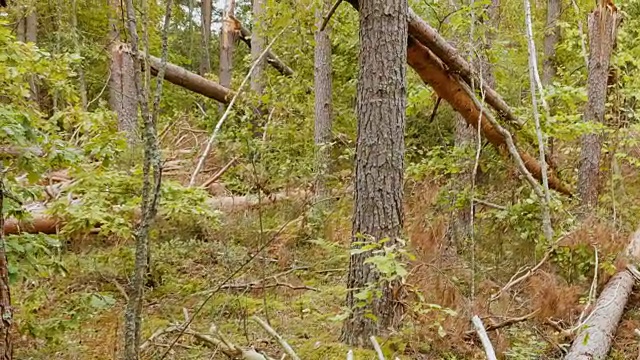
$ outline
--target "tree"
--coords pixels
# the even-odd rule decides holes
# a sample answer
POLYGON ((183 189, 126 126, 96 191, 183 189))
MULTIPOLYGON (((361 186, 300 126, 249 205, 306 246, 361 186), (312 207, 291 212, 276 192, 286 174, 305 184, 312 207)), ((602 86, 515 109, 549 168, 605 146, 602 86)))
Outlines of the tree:
POLYGON ((264 91, 263 74, 265 60, 260 58, 265 46, 265 41, 261 24, 263 20, 264 6, 264 0, 253 0, 253 16, 254 20, 251 39, 251 57, 252 63, 259 62, 251 75, 251 79, 250 88, 254 94, 260 97, 264 91))
MULTIPOLYGON (((408 5, 406 0, 359 0, 360 20, 360 37, 359 73, 357 91, 357 139, 355 165, 355 208, 353 218, 352 243, 356 249, 364 243, 378 242, 384 239, 390 240, 384 246, 396 244, 403 226, 403 192, 405 107, 406 103, 406 70, 408 29, 407 25, 408 5)), ((366 346, 369 337, 394 326, 403 310, 397 301, 402 292, 398 280, 386 281, 376 267, 365 261, 372 256, 370 251, 351 254, 347 284, 348 291, 346 302, 351 311, 342 328, 341 340, 351 345, 366 346), (368 286, 375 286, 374 296, 363 303, 356 296, 367 290, 368 286)))
POLYGON ((11 360, 13 357, 13 349, 11 335, 11 327, 13 320, 13 311, 11 305, 11 295, 9 286, 8 267, 8 263, 6 253, 6 247, 4 235, 4 214, 3 210, 5 194, 4 177, 4 167, 0 161, 0 312, 2 315, 0 322, 0 360, 11 360))
POLYGON ((551 84, 556 73, 556 47, 560 40, 560 36, 561 36, 559 20, 562 4, 562 0, 548 0, 547 5, 547 10, 545 32, 543 48, 544 54, 542 81, 542 85, 546 87, 551 84))
MULTIPOLYGON (((610 59, 613 49, 620 20, 615 9, 601 4, 589 15, 588 21, 590 48, 589 64, 587 84, 587 92, 588 100, 584 116, 584 121, 595 126, 604 122, 607 93, 607 81, 609 70, 610 59)), ((602 140, 600 135, 593 131, 582 136, 581 143, 580 163, 578 177, 578 192, 583 205, 584 214, 586 215, 592 212, 597 204, 598 196, 598 181, 599 177, 602 140)))
MULTIPOLYGON (((235 9, 235 0, 226 0, 226 4, 223 19, 221 33, 220 60, 219 84, 229 89, 231 86, 233 63, 233 56, 235 33, 235 22, 229 17, 234 15, 235 9)), ((224 108, 224 105, 220 104, 221 108, 224 108)))
POLYGON ((315 193, 316 197, 320 199, 326 196, 326 187, 325 180, 327 169, 329 165, 329 145, 331 141, 332 115, 332 73, 331 50, 330 29, 327 25, 324 30, 320 30, 324 19, 323 14, 325 14, 331 6, 331 0, 323 0, 320 5, 316 8, 315 14, 316 22, 314 64, 315 111, 315 120, 314 137, 316 148, 316 176, 315 193))
POLYGON ((202 49, 201 60, 199 70, 200 75, 205 76, 206 74, 211 72, 210 57, 210 40, 211 32, 212 10, 212 0, 202 0, 201 5, 201 20, 202 28, 201 41, 202 49))

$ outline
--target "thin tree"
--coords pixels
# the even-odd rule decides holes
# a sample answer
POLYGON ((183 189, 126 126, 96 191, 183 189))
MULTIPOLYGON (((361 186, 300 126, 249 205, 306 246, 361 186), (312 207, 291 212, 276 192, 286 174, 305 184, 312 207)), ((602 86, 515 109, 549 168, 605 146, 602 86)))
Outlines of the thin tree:
POLYGON ((316 149, 316 172, 315 195, 318 199, 322 199, 327 195, 326 186, 326 176, 330 163, 329 150, 329 146, 331 142, 332 116, 332 72, 331 51, 330 26, 326 26, 322 31, 320 29, 324 21, 324 16, 331 6, 331 0, 323 0, 316 9, 315 14, 316 22, 314 64, 315 114, 315 121, 314 138, 316 149))
POLYGON ((212 0, 202 0, 201 5, 201 32, 201 41, 202 49, 201 60, 199 70, 200 76, 205 76, 206 74, 211 72, 210 57, 210 40, 211 32, 212 10, 212 0))
MULTIPOLYGON (((588 100, 584 116, 584 121, 596 125, 604 122, 607 93, 607 80, 611 56, 615 42, 620 19, 615 8, 610 7, 601 0, 595 10, 589 14, 588 22, 590 49, 587 85, 587 92, 588 100)), ((598 180, 599 176, 602 141, 601 135, 593 131, 581 137, 581 148, 578 178, 578 192, 583 205, 583 215, 590 215, 597 205, 598 195, 598 180)))
MULTIPOLYGON (((234 16, 235 10, 235 0, 226 0, 221 32, 220 51, 220 62, 219 81, 220 85, 229 88, 231 87, 233 64, 233 56, 235 36, 236 31, 235 24, 231 17, 234 16)), ((221 111, 224 109, 224 104, 220 104, 221 111)))
MULTIPOLYGON (((157 135, 156 125, 162 91, 162 84, 168 56, 168 32, 171 16, 173 1, 167 0, 162 35, 162 63, 157 76, 156 91, 153 101, 153 107, 151 111, 147 100, 148 88, 142 84, 142 76, 141 68, 143 64, 139 63, 134 66, 134 80, 138 102, 140 106, 143 120, 143 137, 145 145, 143 169, 143 184, 141 200, 141 207, 142 219, 136 231, 136 245, 134 269, 129 296, 129 300, 125 312, 125 329, 124 333, 125 343, 124 356, 125 360, 137 360, 139 355, 142 306, 144 298, 144 281, 150 264, 149 253, 149 232, 151 224, 156 215, 161 183, 162 164, 157 135)), ((132 0, 126 0, 128 30, 131 41, 131 52, 136 62, 140 60, 138 43, 139 39, 136 27, 136 16, 132 0)))
MULTIPOLYGON (((81 52, 80 38, 79 33, 77 15, 77 0, 71 0, 72 9, 71 10, 72 13, 71 16, 73 31, 73 39, 75 51, 79 53, 81 52)), ((78 76, 78 87, 80 94, 82 108, 85 110, 87 109, 87 95, 84 71, 82 64, 78 64, 80 65, 76 69, 78 76)))
POLYGON ((561 37, 561 30, 559 21, 562 5, 562 0, 548 0, 547 4, 546 23, 544 35, 543 51, 544 55, 542 78, 542 85, 546 87, 551 84, 557 71, 556 60, 556 49, 561 37))
POLYGON ((11 298, 8 273, 8 263, 7 259, 4 232, 4 215, 3 208, 5 195, 4 178, 5 169, 0 161, 0 312, 2 315, 0 322, 0 360, 11 360, 13 357, 13 347, 11 335, 11 329, 13 321, 13 310, 11 304, 11 298))
MULTIPOLYGON (((377 242, 388 239, 385 245, 398 244, 397 240, 401 234, 403 222, 403 201, 404 141, 406 94, 406 72, 408 29, 408 0, 360 0, 359 4, 360 16, 360 37, 359 73, 357 91, 357 139, 355 165, 355 197, 352 236, 352 243, 355 249, 361 247, 363 243, 377 242)), ((342 328, 341 340, 351 345, 370 346, 369 337, 394 327, 403 311, 400 303, 402 292, 399 280, 385 281, 376 267, 365 261, 373 255, 370 251, 353 253, 350 258, 346 303, 351 311, 342 328), (373 296, 363 303, 355 296, 369 287, 374 287, 373 296)))
MULTIPOLYGON (((264 29, 262 25, 264 9, 264 0, 253 0, 253 17, 254 21, 251 38, 251 57, 252 63, 257 63, 250 79, 250 90, 258 97, 262 96, 264 89, 264 81, 263 76, 265 60, 261 56, 265 46, 264 29)), ((258 116, 262 115, 262 111, 258 111, 258 116)), ((258 131, 255 128, 254 131, 258 131)))

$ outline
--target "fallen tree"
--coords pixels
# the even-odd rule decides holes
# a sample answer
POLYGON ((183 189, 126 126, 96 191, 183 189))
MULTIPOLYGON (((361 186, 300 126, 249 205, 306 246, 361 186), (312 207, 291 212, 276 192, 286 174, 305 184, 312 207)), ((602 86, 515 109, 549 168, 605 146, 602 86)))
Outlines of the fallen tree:
MULTIPOLYGON (((228 103, 233 95, 233 91, 215 82, 187 70, 174 64, 167 63, 165 72, 164 79, 174 84, 205 96, 225 104, 228 103)), ((149 55, 148 57, 150 70, 152 75, 156 76, 161 66, 161 59, 149 55)))
MULTIPOLYGON (((604 359, 609 351, 626 304, 632 291, 633 286, 637 278, 637 271, 634 265, 629 265, 611 278, 606 285, 597 301, 593 310, 583 323, 576 326, 577 334, 569 351, 564 359, 572 360, 604 359)), ((626 263, 633 264, 640 261, 640 228, 632 236, 623 256, 626 263)))
MULTIPOLYGON (((30 219, 21 220, 14 217, 10 217, 5 220, 4 227, 4 234, 9 235, 24 233, 33 233, 56 234, 65 223, 64 219, 55 216, 49 213, 47 206, 43 203, 34 203, 23 206, 23 211, 29 214, 30 219)), ((226 196, 214 197, 207 199, 206 205, 213 209, 223 211, 236 211, 249 209, 261 205, 271 204, 288 199, 298 199, 303 198, 309 195, 308 191, 296 191, 298 192, 278 193, 263 196, 253 195, 241 196, 237 197, 231 196, 226 196)), ((72 200, 69 206, 81 206, 81 200, 72 200)), ((137 220, 140 216, 139 209, 137 209, 134 215, 137 220)))

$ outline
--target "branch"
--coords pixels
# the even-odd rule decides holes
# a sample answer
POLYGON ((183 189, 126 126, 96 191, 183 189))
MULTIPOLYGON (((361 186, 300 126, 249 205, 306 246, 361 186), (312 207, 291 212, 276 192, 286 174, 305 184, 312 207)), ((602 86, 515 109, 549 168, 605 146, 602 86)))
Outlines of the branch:
POLYGON ((519 273, 516 273, 506 285, 497 293, 491 296, 489 301, 492 302, 496 300, 504 293, 514 286, 524 281, 530 277, 548 260, 550 256, 553 251, 553 248, 546 252, 544 256, 539 263, 529 270, 523 275, 516 279, 513 278, 519 273))
POLYGON ((378 360, 385 360, 385 358, 381 348, 375 337, 376 336, 372 336, 371 335, 370 340, 375 350, 378 357, 378 360))
POLYGON ((329 21, 337 9, 340 4, 341 4, 343 0, 337 0, 328 13, 319 29, 320 32, 324 31, 329 21))
POLYGON ((294 360, 300 360, 300 359, 293 349, 290 346, 278 333, 265 322, 256 316, 252 316, 251 319, 257 323, 270 335, 276 340, 277 340, 280 345, 284 350, 286 354, 294 360))
POLYGON ((212 184, 217 180, 237 161, 239 157, 237 157, 237 156, 232 159, 222 168, 214 175, 208 180, 204 183, 203 182, 202 187, 206 188, 212 184))
POLYGON ((484 348, 488 360, 497 360, 494 349, 488 336, 485 329, 481 319, 477 315, 473 315, 472 322, 476 330, 484 348))
MULTIPOLYGON (((526 321, 530 319, 538 313, 541 309, 537 309, 530 313, 520 317, 509 318, 497 324, 493 324, 489 325, 484 329, 487 331, 494 331, 506 327, 522 322, 526 321)), ((466 338, 472 335, 476 332, 474 330, 470 330, 465 333, 466 338)))

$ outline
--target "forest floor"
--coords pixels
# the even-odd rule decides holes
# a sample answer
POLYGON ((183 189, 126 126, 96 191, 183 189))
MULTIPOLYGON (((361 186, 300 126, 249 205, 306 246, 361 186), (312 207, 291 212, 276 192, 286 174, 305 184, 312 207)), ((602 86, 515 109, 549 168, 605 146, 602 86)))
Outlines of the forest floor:
MULTIPOLYGON (((285 338, 303 359, 344 359, 349 348, 339 342, 347 272, 351 222, 350 199, 341 199, 327 216, 321 236, 313 236, 307 208, 297 201, 286 201, 256 209, 225 213, 221 228, 201 232, 167 227, 159 222, 152 241, 153 270, 147 289, 143 323, 143 342, 160 330, 185 322, 185 317, 194 318, 189 330, 208 335, 213 324, 235 344, 254 347, 278 359, 283 350, 265 331, 249 318, 254 315, 266 320, 285 338), (254 255, 259 247, 268 241, 270 245, 219 291, 212 294, 213 290, 254 255)), ((388 358, 413 359, 483 359, 484 354, 468 320, 474 314, 480 314, 487 325, 533 313, 527 320, 490 332, 497 352, 505 359, 559 359, 571 340, 558 329, 569 328, 583 309, 591 278, 566 281, 556 274, 562 271, 559 263, 550 264, 507 297, 490 304, 490 294, 501 288, 522 265, 535 263, 535 249, 514 249, 502 243, 501 256, 509 256, 510 262, 495 257, 498 234, 477 245, 475 281, 475 305, 470 305, 469 280, 473 273, 467 261, 441 251, 447 232, 446 215, 435 216, 431 211, 438 189, 428 184, 415 187, 408 196, 406 230, 415 259, 409 266, 407 312, 400 331, 381 341, 388 358), (520 258, 513 257, 520 250, 520 258)), ((27 277, 13 286, 13 302, 17 305, 16 324, 17 332, 16 359, 114 359, 119 351, 128 278, 133 265, 132 244, 89 238, 70 241, 59 255, 60 271, 27 277)), ((640 326, 640 296, 636 293, 629 303, 614 343, 611 359, 637 358, 639 340, 633 331, 640 326)), ((609 245, 601 254, 602 258, 621 250, 629 232, 612 232, 603 225, 567 235, 565 243, 596 244, 605 237, 609 245)), ((190 335, 184 335, 165 359, 222 359, 226 357, 190 335)), ((177 334, 171 331, 144 345, 143 359, 160 359, 177 334)), ((355 359, 375 359, 375 353, 357 349, 355 359)), ((600 275, 598 291, 609 277, 600 275)))

